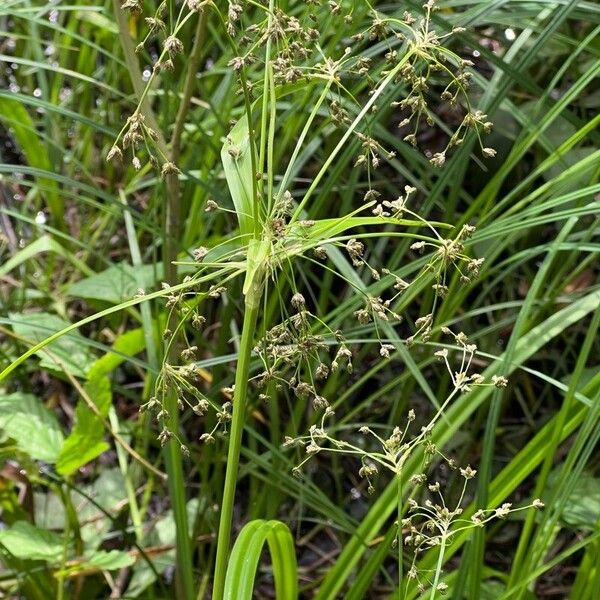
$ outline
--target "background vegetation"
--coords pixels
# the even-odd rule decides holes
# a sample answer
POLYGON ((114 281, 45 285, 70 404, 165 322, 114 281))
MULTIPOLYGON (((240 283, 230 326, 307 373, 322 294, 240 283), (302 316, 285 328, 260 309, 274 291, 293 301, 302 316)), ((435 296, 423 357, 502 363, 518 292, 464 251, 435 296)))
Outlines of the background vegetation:
MULTIPOLYGON (((441 554, 434 548, 417 556, 423 592, 399 573, 395 520, 406 509, 391 473, 367 480, 356 455, 321 452, 294 474, 306 455, 302 446, 283 447, 284 438, 304 438, 321 417, 317 407, 287 388, 256 389, 261 360, 252 353, 236 496, 224 480, 229 441, 229 408, 240 345, 244 302, 243 277, 229 281, 225 293, 181 297, 160 282, 175 285, 196 274, 198 248, 232 248, 247 224, 231 197, 226 137, 247 108, 226 30, 213 9, 179 13, 181 4, 169 1, 164 18, 168 35, 176 24, 184 51, 146 87, 163 43, 151 40, 135 55, 159 4, 145 1, 139 18, 112 2, 5 0, 0 4, 0 305, 0 504, 1 598, 209 598, 211 593, 224 488, 233 502, 233 539, 249 521, 231 562, 238 597, 252 597, 252 577, 234 569, 240 558, 260 557, 262 536, 270 537, 280 598, 290 598, 297 581, 301 598, 438 597, 434 584, 444 583, 449 598, 600 598, 600 481, 597 449, 600 432, 598 237, 600 153, 600 5, 583 0, 447 0, 430 19, 439 34, 461 27, 445 44, 473 64, 469 101, 495 124, 483 144, 496 150, 485 157, 473 132, 436 167, 429 159, 442 150, 465 113, 439 102, 432 104, 433 128, 417 127, 418 150, 407 143, 397 112, 384 106, 369 120, 369 130, 388 151, 379 169, 356 168, 363 141, 333 127, 336 115, 355 117, 370 99, 371 74, 350 77, 336 107, 318 100, 322 89, 311 80, 279 81, 261 115, 268 115, 270 181, 278 187, 289 163, 293 168, 287 182, 295 203, 310 193, 303 220, 338 219, 360 208, 369 189, 391 200, 412 185, 411 211, 453 240, 467 223, 477 228, 465 244, 467 256, 485 258, 477 276, 466 281, 450 269, 441 295, 428 283, 411 285, 394 305, 403 323, 355 319, 366 297, 382 295, 387 286, 362 265, 356 269, 344 247, 351 235, 328 245, 325 263, 307 253, 267 287, 249 344, 293 314, 291 299, 299 291, 316 319, 309 327, 333 347, 331 331, 342 330, 354 370, 332 373, 321 387, 335 413, 329 420, 329 434, 369 450, 358 430, 366 425, 386 438, 414 409, 418 427, 428 424, 456 384, 434 352, 451 347, 441 328, 463 331, 477 347, 472 366, 487 377, 507 377, 508 387, 474 386, 452 399, 431 434, 441 452, 478 471, 464 497, 465 516, 509 502, 520 508, 541 497, 545 509, 517 511, 483 529, 465 529, 441 554), (140 102, 146 125, 157 132, 149 153, 181 170, 159 174, 142 145, 139 169, 127 155, 121 163, 105 159, 140 102), (159 383, 169 415, 158 418, 151 405, 159 383), (431 331, 405 344, 434 306, 431 331), (298 572, 290 559, 288 529, 255 519, 282 521, 291 531, 298 572), (163 331, 169 327, 179 332, 165 348, 163 331), (298 156, 290 158, 303 130, 305 138, 298 156), (197 408, 205 397, 217 410, 197 408), (325 178, 316 176, 334 154, 325 178)), ((419 2, 342 2, 315 6, 323 56, 332 56, 373 23, 373 11, 400 19, 407 9, 419 19, 428 10, 419 2)), ((429 247, 421 255, 407 229, 382 221, 375 231, 366 219, 352 235, 362 236, 367 263, 414 282, 437 253, 429 247)), ((434 459, 427 471, 453 503, 463 488, 459 472, 434 459)), ((403 40, 374 37, 359 47, 360 57, 374 59, 402 47, 403 40)), ((273 571, 264 560, 254 583, 254 597, 274 597, 273 571)), ((262 85, 263 64, 249 65, 248 77, 262 85)), ((423 471, 419 457, 406 465, 406 479, 423 471)), ((277 2, 282 9, 304 15, 304 3, 277 2)), ((265 11, 248 1, 245 19, 265 11)), ((434 73, 430 88, 443 90, 434 73)), ((226 20, 228 6, 217 2, 226 20)))

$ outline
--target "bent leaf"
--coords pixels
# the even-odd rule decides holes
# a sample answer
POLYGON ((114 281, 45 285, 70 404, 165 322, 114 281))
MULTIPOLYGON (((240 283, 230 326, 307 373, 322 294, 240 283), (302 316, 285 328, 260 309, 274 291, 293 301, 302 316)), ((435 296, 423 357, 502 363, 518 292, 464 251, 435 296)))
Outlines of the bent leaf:
POLYGON ((298 597, 297 578, 297 568, 293 538, 287 526, 279 521, 254 520, 246 525, 240 533, 233 548, 226 575, 225 594, 225 600, 251 600, 253 596, 254 582, 264 543, 268 544, 272 564, 277 600, 293 600, 298 597))
POLYGON ((152 287, 162 276, 162 265, 144 265, 137 269, 126 263, 121 263, 76 282, 68 287, 68 294, 79 298, 99 300, 117 304, 134 296, 141 283, 145 289, 152 287))

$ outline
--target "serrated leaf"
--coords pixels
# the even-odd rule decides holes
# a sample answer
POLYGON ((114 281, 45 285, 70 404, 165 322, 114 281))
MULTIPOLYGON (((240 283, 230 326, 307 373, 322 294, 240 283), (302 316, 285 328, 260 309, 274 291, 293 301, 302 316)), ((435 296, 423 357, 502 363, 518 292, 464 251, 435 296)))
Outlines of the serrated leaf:
POLYGON ((17 447, 34 459, 52 463, 57 459, 64 438, 59 424, 54 413, 47 409, 39 399, 33 395, 19 392, 8 395, 0 395, 0 429, 11 438, 15 440, 17 447))
POLYGON ((56 465, 57 472, 64 476, 70 475, 82 466, 96 458, 108 449, 109 445, 104 439, 104 427, 100 417, 106 418, 112 402, 110 382, 106 375, 89 380, 84 387, 85 392, 94 403, 98 414, 91 410, 83 399, 80 399, 77 405, 75 414, 76 422, 74 427, 62 446, 56 465))
POLYGON ((76 282, 67 288, 67 293, 71 296, 87 299, 99 300, 117 304, 134 296, 141 284, 146 289, 152 287, 162 276, 162 265, 145 265, 135 270, 129 263, 120 263, 100 272, 76 282))
POLYGON ((63 540, 59 535, 49 530, 39 528, 25 521, 17 521, 8 529, 0 530, 0 542, 10 554, 17 558, 29 560, 43 560, 52 562, 60 560, 63 552, 63 540))
MULTIPOLYGON (((62 372, 64 367, 68 368, 71 374, 77 377, 84 377, 94 360, 94 356, 84 338, 78 332, 71 332, 50 344, 45 348, 36 353, 41 359, 40 366, 58 372, 62 372), (53 360, 53 355, 57 360, 53 360)), ((15 333, 33 343, 41 342, 53 334, 72 324, 54 314, 40 312, 23 314, 11 313, 12 327, 15 333)))

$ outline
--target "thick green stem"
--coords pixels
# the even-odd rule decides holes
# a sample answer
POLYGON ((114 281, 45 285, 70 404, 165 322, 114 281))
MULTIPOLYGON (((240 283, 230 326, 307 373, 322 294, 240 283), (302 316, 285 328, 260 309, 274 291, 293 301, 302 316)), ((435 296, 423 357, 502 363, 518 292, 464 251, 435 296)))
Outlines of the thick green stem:
POLYGON ((242 437, 245 421, 247 404, 248 378, 250 363, 262 289, 255 288, 246 296, 245 311, 235 379, 235 385, 231 426, 225 479, 219 526, 212 600, 222 600, 224 595, 225 578, 229 553, 233 511, 242 437))

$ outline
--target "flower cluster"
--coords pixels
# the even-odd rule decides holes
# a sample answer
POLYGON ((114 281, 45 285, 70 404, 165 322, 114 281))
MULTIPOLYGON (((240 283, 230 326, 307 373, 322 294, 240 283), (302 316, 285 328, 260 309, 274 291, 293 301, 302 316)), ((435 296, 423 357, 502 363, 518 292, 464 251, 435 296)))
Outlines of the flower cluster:
POLYGON ((483 527, 495 519, 506 519, 512 514, 533 508, 540 509, 545 505, 537 498, 529 504, 515 507, 509 502, 495 508, 473 510, 464 508, 469 482, 475 477, 477 472, 468 465, 463 468, 458 468, 452 459, 445 463, 449 471, 457 471, 462 483, 458 497, 452 504, 444 496, 442 483, 425 475, 413 476, 410 481, 412 488, 406 515, 398 525, 401 532, 403 547, 412 553, 411 565, 407 572, 406 587, 414 580, 420 593, 425 593, 428 589, 443 594, 449 586, 442 580, 441 564, 446 549, 458 535, 474 528, 483 527), (430 551, 437 554, 437 567, 433 570, 422 568, 419 561, 425 553, 430 551))
MULTIPOLYGON (((200 11, 214 11, 223 24, 234 55, 226 61, 227 66, 238 74, 240 83, 239 93, 245 96, 247 101, 264 93, 265 72, 272 72, 275 84, 284 86, 295 83, 301 79, 327 85, 330 120, 335 126, 348 127, 352 120, 352 113, 360 107, 356 98, 346 93, 349 84, 359 78, 366 82, 372 93, 379 93, 392 82, 396 98, 387 101, 400 112, 399 124, 406 142, 417 146, 423 123, 432 127, 440 122, 431 100, 437 106, 444 103, 464 114, 450 136, 446 148, 431 155, 431 163, 436 166, 444 165, 449 149, 461 145, 468 131, 473 131, 479 140, 484 156, 493 157, 496 151, 483 145, 482 135, 489 132, 492 126, 485 114, 471 107, 469 94, 471 62, 460 57, 447 47, 448 37, 464 30, 459 27, 448 33, 438 34, 433 26, 432 15, 437 7, 432 0, 424 4, 420 15, 406 11, 400 16, 394 13, 389 15, 374 9, 357 21, 354 10, 341 2, 308 1, 303 9, 288 13, 275 3, 272 8, 255 3, 229 1, 226 14, 215 4, 206 0, 188 0, 173 23, 165 18, 167 4, 163 0, 152 15, 143 19, 148 31, 135 52, 142 53, 150 42, 161 47, 142 98, 133 116, 139 119, 141 105, 155 77, 175 68, 176 58, 185 52, 179 33, 188 20, 200 11), (329 26, 321 33, 317 25, 324 19, 338 21, 339 31, 349 30, 348 37, 340 39, 331 49, 329 57, 322 55, 337 27, 329 26), (380 42, 381 54, 374 56, 371 51, 374 41, 380 42)), ((382 155, 387 161, 395 158, 395 151, 386 150, 369 132, 371 125, 366 119, 351 131, 359 142, 360 151, 355 165, 378 168, 382 155)), ((111 159, 120 158, 123 148, 119 144, 129 126, 124 126, 109 153, 111 159)), ((121 7, 136 16, 143 12, 140 0, 125 0, 121 7)), ((162 165, 167 159, 160 148, 153 162, 162 165)), ((378 112, 378 104, 372 104, 371 112, 378 112)), ((136 168, 142 162, 134 155, 136 168)), ((145 133, 152 143, 150 131, 145 133)))
MULTIPOLYGON (((411 428, 416 419, 415 410, 408 411, 405 428, 396 425, 388 437, 382 437, 370 427, 364 426, 359 429, 359 434, 371 436, 380 445, 380 451, 375 451, 367 444, 357 444, 350 441, 338 439, 329 432, 325 424, 326 419, 333 416, 333 411, 327 411, 321 418, 320 425, 311 426, 308 436, 286 440, 286 445, 305 446, 307 456, 296 468, 296 472, 315 455, 320 452, 342 452, 359 457, 362 465, 359 474, 372 476, 382 467, 397 475, 401 475, 406 463, 419 447, 424 447, 425 464, 429 464, 434 455, 444 456, 431 440, 431 434, 436 424, 443 416, 445 411, 457 395, 470 391, 473 386, 492 385, 496 387, 506 387, 508 382, 505 377, 494 375, 488 382, 482 374, 469 372, 477 349, 462 331, 456 334, 446 327, 442 327, 442 332, 453 337, 459 360, 454 361, 460 366, 452 368, 449 358, 450 354, 448 348, 443 348, 435 352, 435 356, 444 363, 450 375, 453 387, 436 412, 418 432, 412 433, 411 428)), ((382 346, 384 355, 394 347, 382 346)), ((372 489, 371 479, 368 488, 372 489)), ((465 473, 470 473, 469 467, 465 473)))
MULTIPOLYGON (((328 400, 318 392, 319 382, 324 382, 331 372, 335 372, 343 366, 348 372, 352 372, 352 354, 339 331, 333 331, 308 310, 304 296, 297 291, 291 298, 290 303, 293 313, 279 324, 265 332, 255 349, 265 369, 253 378, 261 390, 265 389, 270 382, 274 382, 276 390, 281 391, 288 389, 298 398, 310 400, 314 409, 318 411, 324 410, 327 415, 332 414, 328 400), (320 326, 326 330, 326 336, 314 333, 314 325, 320 326), (332 360, 330 353, 333 344, 337 345, 337 349, 332 360)), ((269 400, 269 395, 261 392, 260 399, 269 400)))

